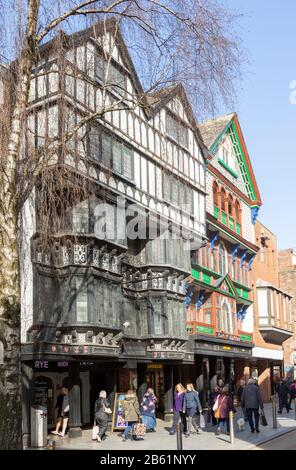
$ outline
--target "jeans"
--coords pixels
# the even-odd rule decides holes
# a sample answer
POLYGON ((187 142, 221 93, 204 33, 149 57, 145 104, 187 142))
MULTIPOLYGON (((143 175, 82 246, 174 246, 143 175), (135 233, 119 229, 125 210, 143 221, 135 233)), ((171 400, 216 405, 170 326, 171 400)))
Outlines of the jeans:
POLYGON ((183 426, 183 432, 186 433, 187 429, 186 414, 181 411, 174 411, 173 420, 173 424, 171 429, 170 432, 176 432, 176 429, 179 421, 180 419, 183 426))
POLYGON ((191 433, 192 425, 197 432, 198 430, 198 426, 196 420, 196 409, 194 408, 188 408, 190 409, 186 409, 186 413, 188 417, 188 426, 187 433, 191 433))
POLYGON ((228 434, 230 431, 229 419, 225 418, 219 418, 218 421, 218 427, 220 428, 222 424, 223 427, 226 422, 226 427, 228 434))
POLYGON ((250 427, 252 431, 259 429, 259 409, 257 408, 247 408, 246 410, 250 427), (254 427, 253 415, 254 413, 255 421, 255 425, 254 427))
MULTIPOLYGON (((127 437, 130 431, 133 432, 134 425, 136 424, 136 421, 128 421, 127 424, 127 426, 124 431, 123 436, 124 438, 128 438, 127 437)), ((135 438, 137 437, 132 435, 132 439, 137 439, 135 438)))
POLYGON ((289 409, 293 409, 291 407, 292 400, 294 402, 295 397, 294 396, 290 396, 289 401, 289 409))
POLYGON ((99 431, 98 435, 101 439, 105 434, 107 429, 108 423, 108 416, 103 412, 97 412, 95 416, 97 424, 99 427, 99 431))

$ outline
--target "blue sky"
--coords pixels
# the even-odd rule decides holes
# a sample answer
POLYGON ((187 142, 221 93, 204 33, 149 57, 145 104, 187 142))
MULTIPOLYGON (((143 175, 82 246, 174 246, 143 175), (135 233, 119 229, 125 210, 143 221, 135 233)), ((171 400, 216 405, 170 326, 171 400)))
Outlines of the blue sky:
POLYGON ((290 92, 289 85, 292 80, 296 80, 296 0, 290 0, 224 0, 225 4, 241 12, 245 15, 240 21, 241 27, 239 31, 243 40, 243 46, 248 52, 249 65, 244 67, 243 82, 238 93, 237 111, 263 202, 259 215, 259 220, 278 236, 278 248, 296 247, 296 162, 295 158, 296 122, 296 104, 292 105, 289 101, 290 92))

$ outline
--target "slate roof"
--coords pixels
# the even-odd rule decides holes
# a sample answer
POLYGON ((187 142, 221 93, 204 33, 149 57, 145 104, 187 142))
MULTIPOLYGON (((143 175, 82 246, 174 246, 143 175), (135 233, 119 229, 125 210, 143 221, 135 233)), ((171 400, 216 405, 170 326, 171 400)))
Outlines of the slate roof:
POLYGON ((231 112, 231 114, 226 115, 198 124, 198 127, 202 136, 204 142, 208 149, 210 149, 220 135, 233 118, 235 114, 231 112))

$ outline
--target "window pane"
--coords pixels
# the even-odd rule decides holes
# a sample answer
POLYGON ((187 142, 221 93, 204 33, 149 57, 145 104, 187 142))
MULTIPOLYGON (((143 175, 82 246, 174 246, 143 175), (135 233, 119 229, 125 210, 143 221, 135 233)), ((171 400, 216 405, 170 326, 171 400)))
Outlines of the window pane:
POLYGON ((112 64, 110 64, 111 79, 112 87, 116 92, 122 96, 124 96, 126 91, 125 79, 125 75, 120 71, 112 64))
POLYGON ((121 165, 121 157, 122 145, 119 141, 115 140, 113 140, 113 169, 119 173, 121 173, 122 170, 121 165))
POLYGON ((87 305, 87 287, 83 278, 76 278, 76 313, 77 321, 80 322, 87 322, 88 320, 87 305))
POLYGON ((102 133, 102 163, 107 166, 110 167, 111 165, 111 138, 108 134, 104 133, 102 133))
POLYGON ((127 177, 128 178, 132 179, 133 175, 132 166, 132 160, 133 154, 132 149, 124 145, 123 146, 123 175, 127 177))
POLYGON ((98 161, 100 160, 100 147, 99 130, 95 128, 92 128, 90 134, 89 133, 90 145, 90 158, 94 159, 98 161))
POLYGON ((89 220, 88 205, 88 201, 84 201, 77 205, 78 206, 73 207, 73 213, 72 211, 73 216, 72 220, 73 226, 73 231, 76 233, 88 233, 89 220))

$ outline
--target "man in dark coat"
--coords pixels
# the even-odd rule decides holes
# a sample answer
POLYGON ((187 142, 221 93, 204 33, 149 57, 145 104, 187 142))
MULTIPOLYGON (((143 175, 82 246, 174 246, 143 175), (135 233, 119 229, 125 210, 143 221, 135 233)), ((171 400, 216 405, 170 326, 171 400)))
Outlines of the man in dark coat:
POLYGON ((285 406, 287 413, 289 412, 288 397, 289 392, 289 388, 284 380, 279 380, 281 381, 277 384, 276 389, 278 395, 279 401, 279 413, 282 414, 282 411, 285 406))
POLYGON ((264 405, 263 407, 263 402, 261 396, 259 387, 255 385, 253 379, 249 379, 248 382, 243 391, 241 399, 241 406, 246 409, 248 419, 252 434, 255 432, 259 432, 259 407, 263 411, 264 405), (255 426, 253 419, 253 414, 255 419, 255 426))

